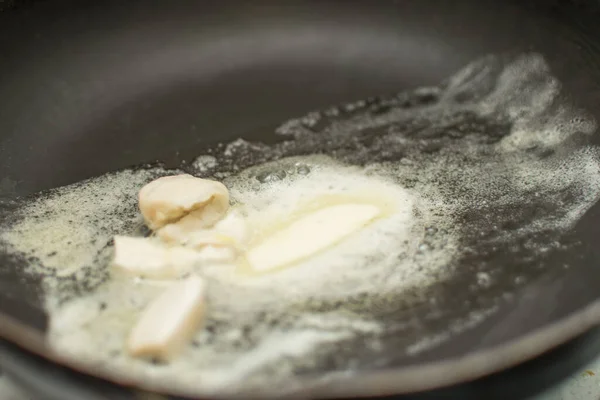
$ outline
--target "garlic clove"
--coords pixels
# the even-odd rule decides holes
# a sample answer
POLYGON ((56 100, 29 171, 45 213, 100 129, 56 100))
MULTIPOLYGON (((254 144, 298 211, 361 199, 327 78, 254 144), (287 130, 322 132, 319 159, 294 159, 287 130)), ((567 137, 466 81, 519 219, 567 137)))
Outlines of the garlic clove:
POLYGON ((221 246, 207 245, 198 250, 199 259, 201 257, 202 262, 206 264, 215 264, 232 263, 238 258, 238 253, 235 248, 228 246, 221 246))
POLYGON ((147 278, 152 279, 171 279, 176 278, 190 271, 200 260, 199 255, 193 250, 180 247, 169 247, 158 241, 150 238, 114 236, 114 255, 112 266, 116 271, 127 275, 147 278))
POLYGON ((244 247, 249 243, 251 236, 250 229, 248 223, 242 214, 238 210, 232 209, 226 216, 214 225, 214 230, 234 239, 239 247, 244 247))
POLYGON ((227 189, 221 182, 199 178, 186 174, 161 177, 145 185, 140 191, 138 197, 139 208, 147 224, 152 230, 156 230, 170 223, 176 222, 189 214, 193 214, 193 219, 195 223, 199 221, 206 227, 211 226, 223 217, 229 207, 229 194, 227 189))
POLYGON ((127 348, 128 353, 135 357, 150 357, 164 362, 168 362, 178 355, 187 345, 200 326, 205 316, 205 283, 200 277, 192 276, 184 280, 175 283, 148 305, 130 333, 127 348))

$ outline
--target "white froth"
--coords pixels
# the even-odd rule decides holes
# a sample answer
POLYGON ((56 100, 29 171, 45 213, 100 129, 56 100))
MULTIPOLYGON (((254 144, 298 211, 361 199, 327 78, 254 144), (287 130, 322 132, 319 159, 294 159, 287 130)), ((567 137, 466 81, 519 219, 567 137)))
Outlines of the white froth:
POLYGON ((214 168, 218 165, 218 161, 214 156, 208 155, 201 155, 196 158, 191 164, 197 173, 201 175, 209 171, 214 168))
MULTIPOLYGON (((199 271, 207 279, 210 310, 205 330, 198 332, 190 348, 170 365, 156 365, 126 357, 122 344, 141 309, 164 288, 158 282, 120 278, 101 284, 92 292, 59 303, 58 284, 48 284, 47 305, 51 317, 49 342, 70 356, 117 371, 128 371, 150 385, 175 386, 201 394, 240 392, 248 388, 260 388, 265 394, 296 385, 299 370, 315 372, 356 369, 387 352, 389 330, 404 348, 399 351, 414 357, 479 322, 495 311, 494 304, 455 318, 444 315, 444 306, 432 297, 423 312, 449 322, 431 333, 405 320, 387 320, 402 314, 395 305, 408 301, 406 295, 449 281, 455 272, 470 271, 460 278, 472 281, 474 291, 494 290, 495 272, 478 266, 455 264, 465 253, 479 251, 477 238, 493 233, 488 242, 499 248, 542 233, 553 232, 558 241, 600 197, 600 160, 597 148, 568 141, 576 135, 590 136, 597 129, 594 119, 570 106, 560 95, 561 84, 554 78, 542 57, 533 53, 507 62, 491 56, 468 66, 439 87, 419 90, 417 96, 437 96, 438 101, 412 107, 392 106, 389 112, 375 115, 360 111, 368 102, 359 102, 285 123, 279 130, 300 144, 256 145, 240 139, 228 144, 220 156, 200 156, 190 166, 196 175, 224 177, 234 204, 239 205, 255 228, 264 229, 293 214, 298 207, 317 197, 332 194, 384 204, 388 214, 337 245, 293 267, 262 276, 242 276, 220 266, 199 271), (258 153, 271 160, 231 176, 239 168, 234 161, 242 155, 258 153), (440 150, 428 152, 422 144, 445 140, 433 136, 448 127, 462 132, 458 139, 444 142, 440 150), (504 123, 511 130, 496 141, 480 141, 493 123, 504 123), (369 144, 357 145, 351 133, 383 128, 369 144), (286 157, 290 154, 319 153, 330 150, 336 157, 314 156, 286 157), (355 347, 372 351, 371 356, 340 353, 355 347), (327 118, 338 118, 321 131, 311 132, 327 118), (474 117, 488 121, 482 135, 474 117), (226 171, 221 168, 221 157, 233 165, 226 171), (537 204, 545 206, 543 215, 535 214, 537 204), (355 113, 344 119, 345 112, 355 113)), ((36 273, 58 271, 45 280, 56 283, 60 274, 90 279, 75 272, 91 264, 103 270, 108 259, 96 256, 111 251, 106 246, 113 234, 133 234, 142 223, 135 208, 135 192, 151 178, 170 171, 121 171, 58 190, 24 205, 9 228, 0 230, 0 238, 14 252, 38 259, 29 270, 36 273)), ((533 274, 529 271, 518 271, 519 283, 533 274)), ((548 244, 533 241, 534 251, 548 244)))
MULTIPOLYGON (((393 289, 426 284, 432 277, 398 261, 403 254, 408 260, 415 250, 418 237, 415 232, 422 229, 423 221, 413 222, 414 207, 419 207, 418 200, 410 192, 383 178, 367 177, 359 168, 337 165, 331 160, 324 157, 296 158, 276 162, 245 171, 241 174, 226 181, 231 191, 231 197, 245 208, 251 227, 267 229, 290 218, 303 204, 325 196, 359 200, 372 204, 381 205, 387 215, 364 228, 331 249, 281 271, 253 277, 239 277, 220 267, 206 270, 207 275, 223 283, 229 282, 252 290, 249 301, 263 297, 275 307, 287 301, 326 297, 342 299, 349 295, 381 289, 390 278, 400 284, 393 289), (305 175, 298 175, 257 186, 256 177, 266 170, 274 173, 294 164, 301 164, 311 171, 305 175)), ((223 299, 231 300, 227 295, 223 299)))
POLYGON ((561 230, 571 229, 577 221, 583 216, 588 209, 600 199, 600 151, 596 148, 585 148, 576 150, 571 154, 559 160, 550 160, 532 161, 529 166, 515 162, 511 183, 522 191, 533 191, 535 197, 546 197, 562 191, 568 190, 577 200, 568 204, 563 204, 561 212, 536 219, 527 228, 530 233, 550 227, 561 230))
POLYGON ((156 174, 156 170, 141 170, 137 171, 125 171, 109 174, 55 190, 43 197, 30 202, 20 210, 18 217, 9 229, 0 231, 0 240, 12 246, 14 251, 22 252, 28 257, 35 257, 40 262, 30 266, 39 272, 50 269, 56 270, 57 275, 64 276, 71 275, 83 266, 91 266, 95 265, 102 250, 106 248, 114 235, 131 232, 143 225, 142 218, 134 212, 137 202, 136 196, 140 186, 153 178, 156 174))

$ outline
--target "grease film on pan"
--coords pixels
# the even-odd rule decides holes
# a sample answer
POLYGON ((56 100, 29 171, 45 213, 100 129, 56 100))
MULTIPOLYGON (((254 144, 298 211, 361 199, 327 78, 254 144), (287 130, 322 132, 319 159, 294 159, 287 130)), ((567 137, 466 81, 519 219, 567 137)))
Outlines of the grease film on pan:
POLYGON ((363 370, 388 366, 426 350, 486 318, 511 292, 544 272, 545 258, 569 249, 568 231, 600 196, 600 167, 598 149, 586 143, 597 125, 584 111, 574 109, 560 93, 560 83, 553 76, 541 55, 529 54, 516 57, 486 57, 470 64, 438 86, 422 88, 392 96, 372 98, 313 113, 282 124, 276 133, 281 140, 270 145, 240 139, 211 149, 177 171, 154 166, 114 172, 22 200, 1 229, 2 249, 27 260, 26 273, 44 277, 45 303, 50 319, 48 343, 60 352, 98 367, 135 375, 154 388, 178 387, 201 394, 239 393, 254 388, 266 393, 293 388, 300 378, 363 370), (220 180, 229 188, 233 204, 243 204, 251 219, 285 214, 299 197, 351 191, 366 192, 389 199, 395 211, 328 251, 289 269, 251 279, 238 279, 226 270, 209 268, 202 272, 208 283, 210 311, 205 324, 185 353, 167 365, 128 358, 122 344, 139 311, 164 288, 159 282, 112 279, 107 269, 112 253, 111 240, 114 234, 147 235, 135 205, 139 188, 156 177, 180 172, 220 180), (498 261, 500 253, 510 257, 510 263, 498 261), (512 283, 499 285, 509 277, 512 283))

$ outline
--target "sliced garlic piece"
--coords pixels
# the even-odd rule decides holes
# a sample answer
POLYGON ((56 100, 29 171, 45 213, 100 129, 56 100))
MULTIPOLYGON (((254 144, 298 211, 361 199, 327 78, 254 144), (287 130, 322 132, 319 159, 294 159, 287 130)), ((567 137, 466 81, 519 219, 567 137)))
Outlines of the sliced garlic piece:
POLYGON ((198 250, 198 254, 203 263, 207 264, 218 263, 218 264, 225 263, 231 263, 235 261, 238 255, 238 251, 234 247, 228 246, 223 246, 207 245, 198 250))
POLYGON ((200 277, 192 276, 184 280, 175 283, 152 302, 143 312, 139 320, 131 331, 127 345, 127 349, 130 355, 137 357, 150 357, 166 362, 171 360, 186 346, 200 326, 205 314, 205 283, 200 277))
POLYGON ((227 189, 221 182, 198 178, 186 174, 158 178, 144 186, 140 191, 138 196, 139 208, 149 228, 156 230, 167 224, 180 220, 189 214, 193 215, 192 222, 201 224, 205 227, 209 227, 222 218, 229 206, 229 194, 227 189))
POLYGON ((176 278, 190 271, 200 260, 199 255, 193 250, 181 247, 169 247, 153 239, 149 238, 118 236, 114 236, 114 249, 113 268, 120 272, 128 275, 154 279, 169 279, 176 278))
POLYGON ((261 243, 250 249, 246 256, 250 268, 257 272, 264 272, 282 267, 310 256, 338 242, 367 224, 378 216, 382 212, 378 207, 370 204, 355 204, 350 203, 324 207, 293 222, 283 229, 269 236, 261 243))
POLYGON ((247 245, 250 239, 250 230, 247 222, 243 215, 237 209, 232 209, 226 216, 214 225, 215 230, 225 235, 234 239, 237 243, 238 247, 243 247, 247 245))
POLYGON ((233 238, 215 230, 200 230, 187 233, 169 225, 159 231, 162 232, 161 238, 167 238, 166 242, 175 242, 186 247, 186 248, 195 250, 199 260, 204 264, 212 262, 222 263, 234 261, 242 250, 237 241, 233 238))
POLYGON ((186 244, 192 248, 199 249, 203 248, 204 246, 229 247, 236 248, 238 244, 236 240, 230 236, 228 236, 215 230, 206 230, 202 231, 197 231, 189 234, 186 240, 186 244))
POLYGON ((226 246, 236 246, 236 240, 229 236, 214 229, 203 229, 197 226, 190 226, 187 224, 178 223, 176 223, 167 225, 156 232, 157 237, 167 243, 183 245, 194 248, 199 248, 205 245, 226 246))
POLYGON ((190 213, 185 217, 175 223, 169 224, 156 231, 156 234, 159 238, 168 243, 176 243, 195 248, 199 248, 206 245, 223 246, 233 246, 237 248, 243 248, 248 242, 250 237, 250 233, 248 225, 244 217, 237 211, 231 210, 226 216, 215 224, 212 229, 206 229, 202 221, 195 217, 194 213, 190 213))

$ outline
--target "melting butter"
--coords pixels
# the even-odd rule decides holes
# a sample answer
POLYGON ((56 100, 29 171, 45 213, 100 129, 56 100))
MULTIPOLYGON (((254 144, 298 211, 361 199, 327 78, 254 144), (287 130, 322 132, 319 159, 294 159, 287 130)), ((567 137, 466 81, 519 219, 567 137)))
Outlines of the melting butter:
POLYGON ((257 272, 263 272, 280 268, 311 256, 337 243, 367 224, 381 214, 381 210, 376 205, 349 203, 326 207, 311 213, 295 221, 285 228, 268 237, 261 243, 249 250, 246 258, 251 269, 257 272))

